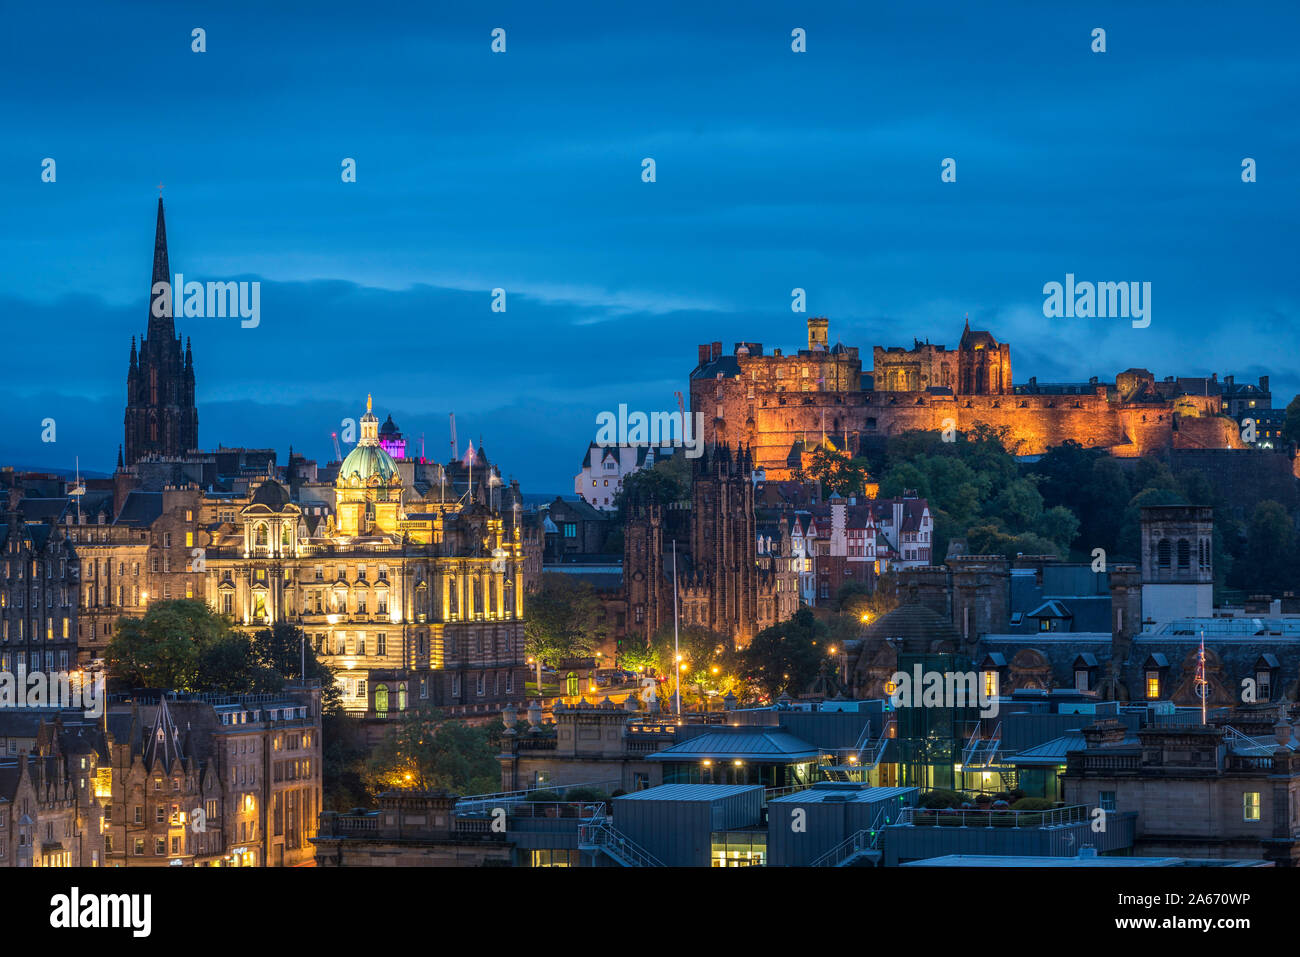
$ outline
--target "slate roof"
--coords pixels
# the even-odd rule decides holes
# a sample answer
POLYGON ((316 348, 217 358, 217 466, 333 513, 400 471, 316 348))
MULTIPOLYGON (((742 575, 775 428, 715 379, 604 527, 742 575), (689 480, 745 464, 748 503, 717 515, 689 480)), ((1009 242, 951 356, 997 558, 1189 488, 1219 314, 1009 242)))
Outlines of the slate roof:
POLYGON ((161 516, 163 508, 163 493, 134 490, 129 492, 120 512, 114 521, 114 525, 148 526, 161 516))

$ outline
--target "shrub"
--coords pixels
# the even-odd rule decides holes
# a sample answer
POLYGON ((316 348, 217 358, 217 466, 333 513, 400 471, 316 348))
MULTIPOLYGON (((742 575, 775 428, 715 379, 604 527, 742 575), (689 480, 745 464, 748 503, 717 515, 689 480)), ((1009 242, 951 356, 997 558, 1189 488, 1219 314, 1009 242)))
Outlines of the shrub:
POLYGON ((565 800, 573 802, 603 803, 609 800, 609 796, 599 788, 578 786, 568 789, 565 793, 565 800))
POLYGON ((1017 811, 1039 811, 1050 810, 1054 808, 1054 802, 1048 799, 1040 798, 1023 797, 1012 804, 1011 809, 1017 811))
POLYGON ((921 798, 918 806, 924 809, 939 809, 960 807, 964 801, 963 796, 954 791, 942 789, 935 789, 925 793, 921 798))
POLYGON ((562 800, 561 796, 557 791, 551 790, 538 790, 529 794, 527 798, 527 802, 558 802, 562 800))

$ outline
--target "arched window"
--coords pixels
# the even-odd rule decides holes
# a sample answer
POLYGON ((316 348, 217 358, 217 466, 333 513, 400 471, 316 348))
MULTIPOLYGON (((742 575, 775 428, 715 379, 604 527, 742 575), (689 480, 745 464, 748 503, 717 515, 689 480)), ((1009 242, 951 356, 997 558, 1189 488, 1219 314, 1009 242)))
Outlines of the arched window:
POLYGON ((407 688, 404 684, 399 686, 398 691, 398 710, 403 713, 407 708, 407 688))
POLYGON ((255 527, 254 534, 254 544, 258 546, 266 546, 268 542, 268 537, 267 526, 264 524, 259 524, 255 527))
POLYGON ((378 684, 375 688, 375 694, 374 699, 376 712, 381 716, 385 715, 388 710, 388 690, 385 684, 378 684))
POLYGON ((1181 570, 1190 568, 1190 542, 1186 539, 1180 539, 1177 546, 1178 566, 1181 570))
POLYGON ((281 542, 282 547, 287 549, 291 543, 291 534, 290 527, 287 525, 282 526, 281 542))
POLYGON ((1161 539, 1157 546, 1157 567, 1166 569, 1171 567, 1172 548, 1171 543, 1168 539, 1161 539))

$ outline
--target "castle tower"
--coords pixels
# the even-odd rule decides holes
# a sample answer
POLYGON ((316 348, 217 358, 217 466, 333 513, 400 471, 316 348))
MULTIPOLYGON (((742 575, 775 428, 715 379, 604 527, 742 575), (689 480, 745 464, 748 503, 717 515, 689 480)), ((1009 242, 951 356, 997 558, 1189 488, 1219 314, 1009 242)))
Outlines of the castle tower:
POLYGON ((137 353, 134 337, 132 341, 127 380, 127 401, 124 422, 124 462, 127 467, 148 455, 178 456, 198 448, 197 413, 194 400, 195 387, 192 355, 187 343, 183 353, 180 337, 176 336, 172 315, 173 299, 166 238, 163 204, 160 196, 158 204, 154 253, 147 331, 137 353))
POLYGON ((823 317, 815 317, 807 320, 808 334, 808 351, 828 350, 828 319, 823 317))

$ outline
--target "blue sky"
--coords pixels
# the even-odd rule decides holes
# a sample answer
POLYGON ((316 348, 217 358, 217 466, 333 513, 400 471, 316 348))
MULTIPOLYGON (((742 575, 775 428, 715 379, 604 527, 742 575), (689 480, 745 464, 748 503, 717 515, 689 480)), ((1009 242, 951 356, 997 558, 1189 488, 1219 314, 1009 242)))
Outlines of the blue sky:
POLYGON ((964 316, 1011 344, 1014 380, 1080 380, 1136 366, 1167 374, 1272 375, 1276 405, 1297 393, 1297 195, 1291 166, 1299 152, 1300 67, 1293 50, 1300 14, 1295 5, 996 4, 636 4, 357 4, 72 2, 53 15, 35 4, 9 9, 0 54, 0 308, 6 343, 0 354, 0 464, 111 469, 120 439, 129 340, 145 330, 156 184, 164 183, 172 268, 194 280, 258 279, 263 285, 259 328, 219 319, 176 320, 194 345, 202 445, 275 446, 329 459, 329 434, 374 392, 376 407, 438 455, 448 452, 447 415, 529 492, 567 492, 600 410, 671 408, 704 340, 798 347, 805 317, 790 312, 790 289, 806 288, 810 313, 830 316, 832 337, 864 349, 926 338, 954 345, 964 316), (1143 330, 1121 320, 1043 318, 1042 285, 1070 272, 1085 280, 1152 282, 1152 325, 1143 330), (957 159, 957 183, 940 183, 942 158, 957 159), (1241 183, 1242 158, 1258 161, 1258 183, 1241 183), (507 289, 507 313, 490 311, 492 287, 507 289), (357 183, 340 182, 342 158, 357 159, 357 183), (507 30, 507 53, 489 51, 492 28, 507 30), (190 52, 192 28, 207 30, 207 53, 190 52), (1107 53, 1090 52, 1092 28, 1107 30, 1107 53), (807 53, 790 51, 792 28, 807 30, 807 53), (41 183, 42 158, 57 160, 57 182, 41 183), (656 159, 657 183, 641 182, 641 159, 656 159), (45 417, 57 420, 57 442, 40 442, 45 417))

